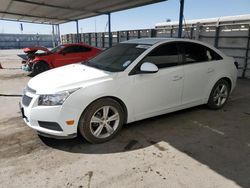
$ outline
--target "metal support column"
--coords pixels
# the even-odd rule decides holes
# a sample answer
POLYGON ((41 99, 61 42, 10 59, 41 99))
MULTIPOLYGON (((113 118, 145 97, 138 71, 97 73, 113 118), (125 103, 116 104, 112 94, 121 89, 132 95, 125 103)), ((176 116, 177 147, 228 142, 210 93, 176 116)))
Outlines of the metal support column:
POLYGON ((78 20, 76 20, 76 25, 77 33, 76 37, 78 37, 76 39, 77 43, 80 43, 79 30, 78 20))
POLYGON ((54 24, 50 25, 52 26, 52 44, 54 48, 55 46, 55 35, 54 24))
POLYGON ((183 21, 184 9, 184 0, 180 0, 180 6, 179 21, 179 27, 178 34, 178 38, 181 38, 182 36, 183 21))
POLYGON ((173 35, 173 26, 171 26, 170 32, 170 36, 172 39, 173 35))
POLYGON ((248 58, 249 54, 250 42, 250 26, 249 24, 248 31, 248 38, 246 51, 244 64, 242 76, 242 78, 245 78, 247 69, 248 69, 248 62, 249 56, 248 58))
POLYGON ((218 48, 219 38, 220 30, 220 26, 219 21, 216 26, 215 36, 214 45, 217 49, 218 48))
POLYGON ((111 25, 111 13, 108 13, 108 25, 109 39, 109 47, 113 46, 112 45, 112 38, 111 25))
POLYGON ((60 34, 60 25, 58 23, 57 27, 58 29, 58 35, 59 39, 58 37, 59 41, 59 44, 62 44, 62 42, 60 34))

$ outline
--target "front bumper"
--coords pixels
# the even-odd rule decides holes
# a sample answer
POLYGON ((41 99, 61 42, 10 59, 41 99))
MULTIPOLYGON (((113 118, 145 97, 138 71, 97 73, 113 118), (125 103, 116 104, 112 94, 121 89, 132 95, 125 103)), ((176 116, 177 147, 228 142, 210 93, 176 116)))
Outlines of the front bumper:
POLYGON ((32 71, 33 63, 28 61, 26 63, 22 65, 22 70, 29 72, 32 71))
POLYGON ((59 138, 72 138, 77 136, 77 129, 79 117, 79 112, 74 108, 70 107, 66 107, 66 109, 63 105, 57 106, 38 106, 38 101, 39 95, 30 92, 26 92, 23 96, 20 105, 21 110, 24 122, 31 128, 37 131, 40 135, 48 137, 59 138), (69 126, 66 123, 67 120, 74 120, 74 124, 69 126), (54 125, 52 124, 57 125, 56 124, 60 127, 50 127, 54 125), (46 127, 46 121, 50 125, 46 127), (43 122, 43 124, 40 123, 43 122))

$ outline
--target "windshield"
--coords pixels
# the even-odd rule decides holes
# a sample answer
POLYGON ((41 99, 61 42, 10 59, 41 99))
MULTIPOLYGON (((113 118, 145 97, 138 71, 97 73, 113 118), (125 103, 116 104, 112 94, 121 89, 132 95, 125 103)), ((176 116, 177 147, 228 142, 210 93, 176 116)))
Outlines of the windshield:
POLYGON ((107 71, 112 72, 119 72, 123 71, 140 55, 147 49, 151 46, 149 45, 128 44, 119 44, 115 46, 108 49, 95 57, 87 62, 86 65, 90 66, 107 71))
POLYGON ((51 50, 52 53, 57 53, 58 52, 65 47, 64 45, 60 45, 56 47, 51 50))

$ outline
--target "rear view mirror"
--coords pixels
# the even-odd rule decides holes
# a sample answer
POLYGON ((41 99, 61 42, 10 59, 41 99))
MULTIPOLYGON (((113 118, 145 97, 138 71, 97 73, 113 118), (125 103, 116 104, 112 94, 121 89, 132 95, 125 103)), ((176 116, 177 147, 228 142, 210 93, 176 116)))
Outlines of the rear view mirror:
POLYGON ((158 68, 155 64, 148 62, 146 62, 142 64, 140 68, 140 73, 154 73, 158 72, 159 69, 158 68))

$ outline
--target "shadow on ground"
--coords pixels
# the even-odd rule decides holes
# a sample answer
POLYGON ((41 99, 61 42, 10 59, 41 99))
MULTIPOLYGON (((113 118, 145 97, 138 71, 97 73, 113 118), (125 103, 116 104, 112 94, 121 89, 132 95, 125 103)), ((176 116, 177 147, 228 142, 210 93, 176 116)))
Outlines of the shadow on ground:
POLYGON ((155 147, 162 151, 168 150, 162 143, 166 142, 178 150, 185 153, 194 159, 227 178, 232 180, 242 187, 250 187, 250 93, 250 80, 240 80, 237 88, 230 100, 223 110, 213 111, 207 109, 203 106, 193 108, 141 121, 124 126, 119 135, 114 139, 106 143, 94 145, 89 144, 80 137, 70 140, 58 140, 42 138, 42 141, 47 145, 53 148, 69 152, 77 153, 100 154, 123 152, 145 148, 151 146, 155 147))

